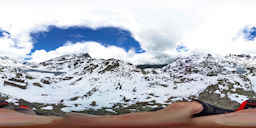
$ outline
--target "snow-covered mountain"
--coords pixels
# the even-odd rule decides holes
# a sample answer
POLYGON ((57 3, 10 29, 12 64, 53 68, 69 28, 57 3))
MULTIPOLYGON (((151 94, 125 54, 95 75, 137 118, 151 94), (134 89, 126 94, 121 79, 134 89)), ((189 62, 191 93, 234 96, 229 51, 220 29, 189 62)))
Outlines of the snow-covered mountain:
POLYGON ((173 102, 178 101, 186 101, 194 98, 198 98, 216 105, 227 108, 234 108, 244 100, 251 98, 255 98, 256 84, 256 58, 248 55, 231 55, 223 57, 206 54, 196 54, 176 57, 174 61, 166 66, 162 65, 143 68, 129 63, 114 59, 107 59, 109 60, 91 58, 89 54, 75 54, 63 56, 38 64, 19 62, 6 57, 0 57, 0 96, 7 99, 15 104, 26 104, 34 108, 35 111, 44 113, 53 112, 65 112, 76 111, 97 114, 118 114, 136 111, 148 111, 164 107, 173 102))

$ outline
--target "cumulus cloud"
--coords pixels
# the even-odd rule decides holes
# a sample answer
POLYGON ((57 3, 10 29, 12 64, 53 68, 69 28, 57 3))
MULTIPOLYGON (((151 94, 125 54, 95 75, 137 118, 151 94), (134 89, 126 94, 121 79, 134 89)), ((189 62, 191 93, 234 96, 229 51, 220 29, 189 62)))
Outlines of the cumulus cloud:
MULTIPOLYGON (((75 43, 67 42, 64 46, 48 52, 44 50, 38 50, 34 52, 31 56, 32 57, 31 61, 36 62, 42 62, 60 56, 69 54, 88 53, 94 58, 102 59, 107 59, 114 58, 122 60, 133 63, 133 64, 137 64, 152 63, 152 64, 159 63, 159 60, 160 59, 151 54, 147 53, 136 54, 134 50, 131 50, 127 52, 123 49, 118 47, 112 46, 108 46, 106 47, 96 42, 81 42, 75 43)), ((166 61, 166 58, 161 61, 160 62, 162 62, 166 61)))
MULTIPOLYGON (((255 53, 254 49, 256 44, 254 41, 247 41, 238 34, 247 25, 255 25, 256 19, 253 14, 256 10, 254 0, 176 0, 163 0, 159 1, 153 0, 131 0, 127 1, 121 0, 110 0, 106 1, 98 0, 78 0, 74 1, 66 0, 46 0, 42 1, 24 0, 15 1, 11 0, 0 3, 0 28, 11 33, 12 39, 5 38, 1 38, 0 43, 6 45, 0 48, 0 53, 4 53, 8 51, 15 56, 26 56, 34 46, 29 33, 39 31, 47 31, 47 25, 55 25, 59 27, 80 26, 85 26, 94 28, 108 26, 120 27, 128 30, 132 33, 133 37, 141 43, 141 47, 148 52, 142 54, 128 53, 120 49, 112 47, 102 48, 111 50, 115 49, 120 55, 124 55, 125 59, 135 59, 130 61, 142 60, 146 62, 162 61, 165 56, 175 55, 176 47, 181 43, 190 50, 197 50, 224 54, 229 53, 255 53), (125 57, 134 54, 136 54, 131 57, 125 57)), ((53 51, 48 52, 41 50, 32 54, 32 58, 36 60, 39 56, 43 60, 49 56, 59 55, 69 52, 60 49, 67 47, 75 47, 76 45, 67 45, 53 51)), ((102 50, 97 50, 93 49, 91 54, 101 58, 110 57, 120 57, 115 53, 107 52, 103 54, 102 50)), ((85 43, 77 43, 77 45, 81 45, 85 43)), ((89 46, 86 46, 88 51, 90 50, 89 46)))
POLYGON ((30 43, 25 39, 21 37, 17 39, 12 38, 8 33, 4 32, 2 37, 0 39, 0 55, 5 56, 7 56, 18 59, 22 59, 26 57, 27 54, 29 54, 29 50, 32 48, 32 44, 30 43))
POLYGON ((92 57, 97 58, 109 59, 110 58, 124 59, 123 57, 127 56, 126 55, 126 51, 121 48, 120 48, 113 46, 105 47, 100 44, 101 43, 93 42, 84 42, 72 44, 70 41, 63 46, 56 49, 48 52, 44 50, 38 50, 33 53, 32 52, 31 58, 32 56, 32 61, 40 62, 44 61, 60 56, 68 54, 85 53, 89 53, 92 57))
POLYGON ((213 52, 224 55, 230 53, 238 53, 236 54, 244 53, 248 53, 255 54, 256 42, 254 41, 250 41, 244 38, 245 37, 243 32, 244 28, 250 25, 255 25, 256 21, 256 18, 251 15, 255 9, 252 5, 254 4, 249 1, 245 2, 240 1, 240 3, 233 1, 235 2, 224 3, 221 5, 219 5, 217 10, 210 13, 208 19, 195 30, 188 35, 183 37, 184 44, 191 49, 197 50, 201 50, 209 52, 213 52))

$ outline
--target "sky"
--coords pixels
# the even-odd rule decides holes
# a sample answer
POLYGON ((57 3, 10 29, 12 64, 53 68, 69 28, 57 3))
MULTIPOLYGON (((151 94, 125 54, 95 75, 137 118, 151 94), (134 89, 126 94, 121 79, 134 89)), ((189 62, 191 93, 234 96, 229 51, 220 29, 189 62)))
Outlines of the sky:
POLYGON ((3 37, 4 35, 4 31, 1 31, 0 29, 0 37, 3 37))
POLYGON ((106 59, 113 58, 124 60, 135 64, 156 63, 168 63, 173 57, 192 52, 204 52, 222 55, 233 54, 255 54, 256 43, 255 39, 256 33, 256 17, 253 16, 256 11, 256 1, 252 0, 163 0, 159 1, 155 0, 110 0, 106 1, 98 0, 78 0, 74 1, 66 0, 21 0, 17 1, 13 0, 5 0, 0 2, 0 41, 1 45, 0 50, 0 55, 7 56, 19 59, 25 59, 34 62, 41 62, 56 57, 67 54, 88 53, 93 57, 106 59))
POLYGON ((43 49, 49 52, 49 51, 54 50, 64 45, 67 41, 72 42, 78 42, 95 41, 107 47, 108 46, 114 46, 122 48, 129 52, 130 48, 135 50, 135 52, 140 53, 144 51, 142 50, 140 45, 139 42, 134 39, 129 31, 114 27, 105 27, 94 29, 86 27, 73 26, 66 28, 61 28, 54 26, 49 26, 49 31, 45 32, 46 31, 31 33, 31 35, 32 39, 35 44, 34 43, 34 48, 32 49, 32 53, 36 51, 37 50, 43 49))

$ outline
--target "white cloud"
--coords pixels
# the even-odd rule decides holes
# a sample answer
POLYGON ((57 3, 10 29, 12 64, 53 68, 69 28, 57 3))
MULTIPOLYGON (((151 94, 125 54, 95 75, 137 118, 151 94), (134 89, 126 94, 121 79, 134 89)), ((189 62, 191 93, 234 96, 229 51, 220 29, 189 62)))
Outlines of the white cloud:
MULTIPOLYGON (((131 50, 127 52, 123 49, 118 47, 112 46, 105 47, 99 43, 95 42, 83 42, 73 43, 69 42, 63 46, 55 50, 54 50, 47 52, 44 50, 38 50, 34 52, 31 56, 32 57, 31 61, 36 62, 41 62, 60 56, 68 54, 83 53, 88 53, 94 58, 100 58, 107 59, 114 58, 122 60, 133 63, 134 64, 153 63, 159 63, 159 59, 148 53, 137 54, 132 50, 131 50)), ((161 61, 164 63, 165 60, 161 61)))
POLYGON ((256 19, 253 15, 253 12, 256 11, 255 7, 252 6, 256 4, 243 2, 241 3, 231 2, 219 6, 214 12, 209 13, 209 16, 206 21, 202 24, 194 31, 183 38, 184 44, 191 49, 197 50, 201 50, 209 52, 213 52, 224 55, 231 53, 247 53, 256 54, 256 41, 250 41, 246 40, 242 34, 244 28, 249 25, 256 25, 256 19))
MULTIPOLYGON (((10 55, 24 57, 32 48, 32 42, 29 36, 29 32, 45 30, 47 25, 56 25, 60 27, 66 27, 76 25, 92 27, 112 26, 121 27, 129 30, 136 39, 140 42, 142 47, 148 52, 134 57, 128 57, 129 59, 140 60, 147 62, 161 61, 162 59, 157 60, 151 58, 158 58, 164 55, 173 55, 178 42, 186 45, 189 49, 196 50, 200 50, 210 52, 225 53, 234 52, 238 53, 243 52, 254 53, 255 42, 248 42, 240 38, 233 40, 242 28, 247 25, 255 25, 256 19, 252 16, 256 9, 254 0, 177 0, 163 0, 159 1, 155 0, 110 0, 106 1, 100 0, 78 0, 74 1, 66 0, 46 0, 42 1, 26 0, 19 0, 18 2, 13 0, 10 0, 0 3, 0 28, 11 33, 12 38, 16 39, 16 43, 9 39, 1 39, 0 43, 6 45, 0 48, 0 53, 9 53, 10 55), (16 46, 20 46, 19 50, 13 46, 13 42, 16 46)), ((111 57, 118 57, 116 54, 102 54, 102 50, 92 52, 95 56, 108 57, 114 55, 111 57)), ((37 51, 34 56, 42 55, 42 59, 47 54, 54 54, 53 51, 47 53, 43 51, 37 51)), ((117 53, 131 55, 119 49, 115 49, 117 53)), ((57 49, 55 52, 59 51, 59 54, 62 50, 57 49)), ((107 48, 113 50, 113 46, 107 48)), ((62 53, 67 53, 64 49, 62 53)))
POLYGON ((44 50, 39 50, 35 51, 32 55, 32 61, 39 62, 45 61, 56 57, 68 54, 83 53, 89 53, 92 57, 97 58, 101 58, 108 59, 113 57, 116 58, 121 59, 125 59, 122 57, 125 57, 126 53, 122 48, 114 47, 115 46, 105 47, 103 46, 98 43, 94 42, 84 42, 72 44, 71 42, 70 42, 65 45, 54 50, 47 52, 44 50))
POLYGON ((7 56, 18 59, 22 59, 27 56, 25 55, 28 54, 29 54, 29 50, 32 48, 32 44, 30 43, 25 39, 21 37, 21 38, 16 39, 12 39, 12 37, 6 33, 3 34, 4 36, 0 38, 0 55, 5 56, 7 56))

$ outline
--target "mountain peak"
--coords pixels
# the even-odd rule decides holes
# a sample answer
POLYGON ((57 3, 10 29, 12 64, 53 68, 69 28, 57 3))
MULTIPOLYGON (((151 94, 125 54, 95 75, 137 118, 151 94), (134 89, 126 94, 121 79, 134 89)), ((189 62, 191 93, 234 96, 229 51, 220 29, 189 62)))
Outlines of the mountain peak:
MULTIPOLYGON (((254 92, 256 89, 256 70, 255 57, 247 57, 247 55, 232 55, 223 57, 209 54, 196 54, 176 57, 173 62, 167 65, 146 65, 138 66, 116 59, 98 59, 92 58, 87 54, 72 54, 59 57, 46 61, 35 66, 29 64, 23 65, 18 62, 15 66, 11 64, 8 68, 4 66, 0 66, 0 81, 2 84, 0 87, 0 95, 5 95, 14 102, 25 101, 30 104, 38 105, 35 109, 39 111, 48 106, 54 107, 58 112, 81 111, 87 112, 91 110, 95 112, 105 112, 113 114, 119 114, 134 111, 130 108, 136 108, 136 111, 147 111, 159 107, 163 107, 175 101, 188 101, 193 98, 199 98, 222 107, 228 108, 232 108, 244 100, 255 96, 254 92), (56 105, 62 106, 57 108, 56 105)), ((9 59, 3 59, 2 61, 7 63, 9 59)))

